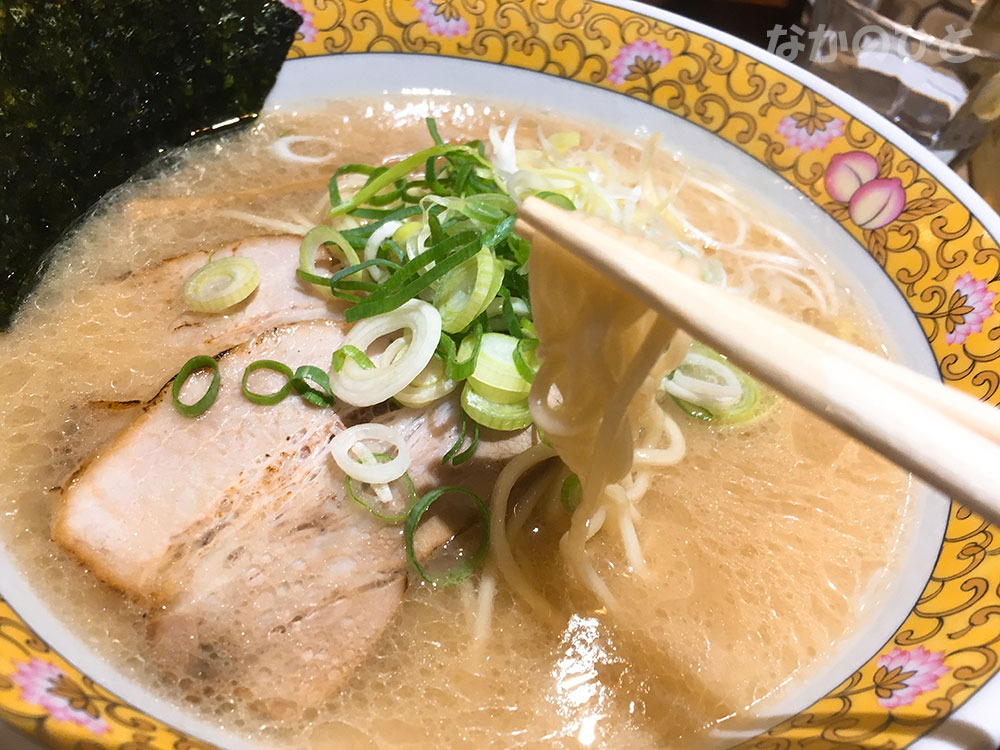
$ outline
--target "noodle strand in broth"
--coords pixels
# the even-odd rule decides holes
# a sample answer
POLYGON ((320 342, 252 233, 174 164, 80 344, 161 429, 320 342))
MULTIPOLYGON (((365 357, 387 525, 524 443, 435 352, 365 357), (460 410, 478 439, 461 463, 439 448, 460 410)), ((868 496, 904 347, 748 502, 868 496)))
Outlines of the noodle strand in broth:
MULTIPOLYGON (((88 456, 107 449, 143 407, 114 400, 152 396, 196 353, 172 334, 196 323, 177 295, 141 281, 171 258, 216 250, 260 231, 276 244, 330 221, 327 183, 336 164, 387 164, 431 145, 422 117, 436 116, 442 138, 451 144, 482 137, 497 176, 513 201, 543 190, 655 242, 663 260, 873 350, 886 347, 885 337, 836 269, 810 250, 809 236, 691 157, 667 152, 658 137, 632 137, 554 115, 523 112, 516 118, 496 104, 404 97, 268 113, 245 132, 175 153, 155 178, 130 183, 114 194, 60 248, 39 288, 0 343, 0 386, 9 397, 0 410, 0 464, 0 541, 49 607, 102 659, 184 711, 255 743, 298 750, 349 747, 611 747, 625 749, 708 745, 708 729, 726 719, 728 729, 784 683, 794 686, 864 624, 889 586, 911 509, 907 476, 793 405, 762 392, 759 405, 743 420, 712 419, 664 391, 663 379, 678 371, 715 393, 731 391, 722 357, 714 370, 686 357, 699 346, 541 237, 530 251, 530 298, 510 302, 534 315, 540 364, 530 390, 531 415, 542 439, 499 469, 490 504, 491 547, 485 568, 457 587, 437 588, 413 575, 393 620, 340 688, 309 708, 268 716, 241 677, 253 669, 244 644, 217 639, 188 664, 155 665, 150 649, 149 620, 171 614, 168 605, 129 600, 88 572, 73 555, 51 541, 50 524, 60 489, 88 456), (581 495, 562 495, 578 476, 581 495)), ((300 564, 277 539, 256 566, 262 571, 300 564)), ((264 596, 237 614, 255 628, 276 615, 264 596)), ((319 639, 298 641, 288 663, 341 647, 319 639)), ((322 664, 311 670, 255 676, 279 683, 322 681, 322 664)), ((430 229, 398 238, 399 262, 417 256, 430 229)), ((303 601, 327 601, 331 592, 306 582, 294 595, 303 601)), ((459 558, 472 548, 460 533, 443 554, 459 558)), ((341 216, 335 225, 345 231, 367 220, 341 216)), ((359 188, 364 176, 340 182, 346 196, 359 188)), ((263 550, 268 537, 246 535, 263 550)))

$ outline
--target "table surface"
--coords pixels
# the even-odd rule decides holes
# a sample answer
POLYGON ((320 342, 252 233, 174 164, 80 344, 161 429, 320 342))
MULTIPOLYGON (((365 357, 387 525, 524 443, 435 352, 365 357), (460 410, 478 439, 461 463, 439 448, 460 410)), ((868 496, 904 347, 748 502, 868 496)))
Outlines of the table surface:
POLYGON ((4 750, 46 750, 41 746, 28 739, 21 733, 0 721, 0 747, 4 750))

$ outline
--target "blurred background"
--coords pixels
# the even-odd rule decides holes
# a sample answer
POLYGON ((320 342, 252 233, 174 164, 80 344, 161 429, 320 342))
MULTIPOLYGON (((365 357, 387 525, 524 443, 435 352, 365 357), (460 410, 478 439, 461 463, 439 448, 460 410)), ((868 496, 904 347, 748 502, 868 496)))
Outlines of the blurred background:
POLYGON ((679 13, 734 34, 816 74, 864 101, 922 143, 972 184, 996 209, 1000 209, 1000 0, 651 0, 650 4, 679 13))

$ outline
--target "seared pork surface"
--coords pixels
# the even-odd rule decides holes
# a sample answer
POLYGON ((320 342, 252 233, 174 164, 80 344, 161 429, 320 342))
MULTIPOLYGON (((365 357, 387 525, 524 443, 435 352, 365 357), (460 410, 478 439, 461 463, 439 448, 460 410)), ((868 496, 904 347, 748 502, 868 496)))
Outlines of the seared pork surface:
MULTIPOLYGON (((275 359, 293 366, 326 363, 343 338, 341 322, 316 321, 274 330, 218 358, 223 387, 214 406, 195 420, 178 414, 166 389, 120 437, 87 464, 66 488, 54 531, 56 539, 107 581, 151 606, 150 632, 155 652, 167 668, 248 692, 268 713, 280 713, 284 707, 315 705, 336 688, 362 660, 392 618, 406 589, 407 570, 401 526, 381 522, 346 496, 344 475, 329 455, 328 444, 347 425, 370 420, 372 412, 342 405, 321 410, 293 396, 272 407, 251 404, 237 386, 247 364, 258 359, 275 359)), ((419 494, 442 484, 460 484, 487 498, 505 461, 531 445, 528 432, 483 434, 475 457, 461 468, 442 466, 440 458, 459 436, 463 417, 456 399, 450 398, 424 409, 399 409, 374 418, 397 428, 411 449, 410 475, 419 494)), ((417 556, 426 557, 469 524, 472 517, 453 508, 450 514, 430 512, 416 534, 417 556)))
MULTIPOLYGON (((213 516, 211 525, 176 547, 153 598, 166 607, 156 610, 151 622, 154 645, 165 662, 202 678, 236 681, 270 714, 318 704, 350 675, 394 616, 406 587, 407 571, 402 526, 382 522, 345 496, 344 476, 323 447, 278 458, 265 481, 226 492, 225 508, 213 516)), ((484 440, 482 460, 473 459, 468 467, 444 468, 439 459, 459 435, 461 411, 455 400, 446 400, 426 410, 403 409, 376 418, 404 433, 411 453, 410 475, 419 494, 442 484, 460 483, 487 497, 504 460, 531 445, 528 433, 484 440)), ((414 538, 417 556, 424 559, 473 520, 454 506, 450 515, 428 513, 414 538)))
MULTIPOLYGON (((152 313, 162 326, 158 339, 170 344, 164 347, 163 379, 177 371, 192 353, 213 355, 249 340, 258 334, 276 327, 319 318, 342 319, 343 302, 301 280, 297 275, 301 237, 286 235, 248 238, 221 248, 205 250, 169 259, 139 270, 110 284, 106 296, 116 298, 120 293, 110 285, 141 289, 144 304, 154 307, 152 313), (234 256, 252 258, 260 269, 260 285, 247 299, 222 313, 198 313, 187 310, 182 298, 183 286, 188 277, 212 258, 216 260, 234 256)), ((100 399, 109 401, 148 400, 155 395, 159 383, 144 389, 139 387, 129 390, 115 389, 98 395, 100 399)))
POLYGON ((237 485, 254 486, 264 483, 275 460, 314 449, 344 426, 336 410, 315 408, 294 397, 273 406, 254 405, 242 395, 239 385, 246 365, 260 359, 275 359, 296 367, 305 364, 325 366, 344 338, 343 323, 318 321, 273 330, 229 352, 218 360, 222 384, 216 404, 198 419, 185 418, 174 408, 168 386, 163 389, 132 424, 88 462, 66 486, 54 527, 55 540, 77 554, 101 577, 127 593, 147 595, 168 563, 167 553, 187 533, 208 522, 229 489, 237 485))

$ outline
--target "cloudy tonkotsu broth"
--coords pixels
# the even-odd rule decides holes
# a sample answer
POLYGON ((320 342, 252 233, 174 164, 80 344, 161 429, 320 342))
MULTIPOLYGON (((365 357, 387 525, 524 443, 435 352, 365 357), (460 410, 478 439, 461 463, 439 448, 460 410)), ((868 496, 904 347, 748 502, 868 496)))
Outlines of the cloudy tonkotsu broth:
MULTIPOLYGON (((156 177, 135 181, 110 198, 59 250, 41 286, 0 341, 0 389, 6 396, 1 412, 0 536, 36 589, 80 636, 123 672, 191 712, 243 735, 282 747, 659 747, 704 742, 703 732, 724 717, 747 716, 751 706, 829 657, 837 643, 863 625, 860 608, 884 590, 908 515, 908 476, 782 399, 752 423, 715 428, 672 410, 688 444, 684 462, 656 474, 642 503, 637 533, 651 576, 632 575, 617 535, 600 533, 588 544, 589 555, 622 606, 614 619, 583 591, 557 550, 570 516, 557 505, 541 504, 508 535, 514 555, 533 585, 558 605, 563 625, 553 632, 499 579, 490 623, 477 626, 477 577, 451 589, 433 590, 412 577, 401 610, 346 685, 322 706, 278 717, 258 714, 246 687, 217 675, 210 680, 164 671, 149 658, 144 610, 103 584, 50 539, 50 524, 64 483, 86 457, 103 446, 139 412, 135 405, 105 403, 120 394, 152 396, 193 353, 149 334, 162 322, 142 290, 129 294, 101 285, 145 265, 253 235, 304 231, 324 218, 325 182, 341 162, 380 163, 428 145, 423 115, 435 114, 444 139, 486 138, 490 124, 507 123, 512 113, 492 105, 401 98, 392 102, 340 102, 313 110, 273 112, 244 133, 200 144, 170 156, 156 177), (283 136, 327 135, 333 145, 298 143, 298 152, 332 157, 321 165, 281 159, 273 147, 283 136)), ((761 301, 873 350, 883 348, 883 336, 833 271, 805 272, 807 285, 723 248, 707 248, 735 285, 761 301)), ((788 237, 770 234, 768 212, 759 205, 734 203, 717 173, 663 153, 656 160, 655 178, 668 186, 686 180, 675 201, 687 222, 713 236, 735 236, 734 216, 747 223, 746 247, 792 256, 788 237)), ((521 114, 518 139, 530 148, 538 125, 547 133, 582 129, 555 116, 521 114)), ((582 128, 584 145, 624 140, 590 125, 582 128)), ((619 144, 615 155, 627 164, 637 161, 639 151, 619 144)))

